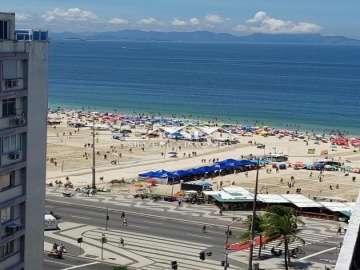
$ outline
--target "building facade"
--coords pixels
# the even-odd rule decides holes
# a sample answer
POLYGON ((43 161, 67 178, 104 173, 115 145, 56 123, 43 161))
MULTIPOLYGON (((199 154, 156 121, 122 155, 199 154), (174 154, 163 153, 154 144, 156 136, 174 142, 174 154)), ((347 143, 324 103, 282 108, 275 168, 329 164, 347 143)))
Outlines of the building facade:
POLYGON ((28 30, 16 32, 15 27, 15 13, 0 13, 0 269, 4 270, 11 269, 42 269, 45 180, 46 146, 47 94, 47 75, 48 69, 47 65, 48 59, 47 49, 48 45, 46 32, 28 30))
POLYGON ((338 270, 360 270, 360 193, 359 195, 356 204, 353 210, 346 234, 344 238, 343 243, 337 262, 335 269, 338 270))

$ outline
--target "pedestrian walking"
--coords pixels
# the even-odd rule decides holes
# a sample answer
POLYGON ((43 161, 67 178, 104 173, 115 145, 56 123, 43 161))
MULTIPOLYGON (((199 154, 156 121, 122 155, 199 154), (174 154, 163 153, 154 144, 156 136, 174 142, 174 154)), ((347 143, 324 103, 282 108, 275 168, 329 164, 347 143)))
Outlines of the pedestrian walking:
POLYGON ((124 245, 124 239, 122 238, 120 238, 120 246, 123 247, 124 247, 125 243, 124 245))
POLYGON ((124 219, 123 217, 123 226, 126 226, 127 228, 128 224, 126 216, 124 219))

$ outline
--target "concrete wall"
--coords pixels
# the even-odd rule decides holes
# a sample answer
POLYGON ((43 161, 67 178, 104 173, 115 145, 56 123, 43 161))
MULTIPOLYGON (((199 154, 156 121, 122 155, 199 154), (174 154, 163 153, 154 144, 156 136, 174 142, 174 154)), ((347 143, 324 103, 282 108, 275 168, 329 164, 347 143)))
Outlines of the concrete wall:
POLYGON ((25 226, 26 230, 25 241, 25 270, 41 270, 43 258, 44 213, 46 161, 46 129, 48 101, 47 97, 48 83, 48 68, 47 64, 48 60, 48 46, 47 42, 31 42, 29 48, 28 83, 28 123, 27 144, 26 193, 26 203, 25 226))
POLYGON ((356 204, 352 212, 352 215, 348 227, 347 232, 344 238, 343 243, 337 262, 335 270, 355 270, 354 265, 354 261, 360 262, 360 254, 355 251, 359 250, 360 236, 360 193, 356 204))
POLYGON ((0 20, 4 20, 8 21, 9 25, 9 38, 10 40, 14 40, 15 36, 15 14, 13 13, 6 13, 0 12, 0 20))

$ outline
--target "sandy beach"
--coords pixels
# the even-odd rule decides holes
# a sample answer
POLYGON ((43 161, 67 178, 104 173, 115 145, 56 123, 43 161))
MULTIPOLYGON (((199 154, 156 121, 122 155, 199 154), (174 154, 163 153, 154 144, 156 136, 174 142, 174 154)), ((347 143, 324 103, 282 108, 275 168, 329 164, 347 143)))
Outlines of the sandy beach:
MULTIPOLYGON (((113 133, 110 129, 102 128, 96 128, 96 180, 98 185, 110 187, 110 180, 124 180, 129 183, 137 178, 138 174, 146 171, 163 169, 168 170, 186 169, 211 164, 215 160, 223 160, 228 158, 239 159, 249 155, 262 155, 272 153, 280 153, 289 156, 289 163, 293 164, 300 161, 304 163, 311 163, 326 157, 330 159, 344 163, 354 168, 360 168, 360 151, 352 146, 348 147, 332 146, 330 142, 319 142, 312 139, 299 139, 292 136, 267 136, 256 134, 239 134, 217 131, 208 136, 208 141, 198 142, 165 138, 163 134, 157 131, 157 136, 153 136, 156 126, 151 131, 142 124, 136 124, 125 127, 132 132, 123 140, 113 139, 113 133), (219 143, 219 138, 233 140, 239 143, 228 145, 219 143), (177 152, 176 158, 168 156, 168 152, 177 152), (256 144, 265 144, 265 149, 258 148, 256 144), (314 153, 309 154, 309 149, 313 149, 314 153), (329 154, 320 155, 325 152, 329 154)), ((48 126, 47 180, 47 184, 59 180, 65 182, 67 177, 75 187, 85 186, 91 184, 92 138, 90 127, 69 127, 69 120, 74 121, 74 113, 64 112, 58 112, 49 116, 59 122, 48 126)), ((267 172, 266 168, 260 171, 260 192, 282 194, 288 192, 293 193, 300 187, 303 195, 310 197, 322 197, 352 201, 356 198, 360 188, 360 175, 351 172, 347 174, 339 171, 325 171, 321 183, 318 178, 319 171, 297 170, 290 168, 284 170, 267 172), (289 188, 287 184, 292 175, 295 179, 295 187, 289 188)), ((255 172, 251 171, 248 175, 242 173, 223 176, 210 179, 214 189, 218 188, 221 180, 224 186, 235 184, 252 190, 254 186, 255 172)), ((162 184, 151 188, 154 193, 169 193, 171 188, 162 184)), ((112 191, 134 191, 133 185, 127 184, 120 187, 113 187, 112 191)), ((175 185, 174 190, 179 190, 179 185, 175 185)), ((187 128, 194 129, 194 125, 187 128)))

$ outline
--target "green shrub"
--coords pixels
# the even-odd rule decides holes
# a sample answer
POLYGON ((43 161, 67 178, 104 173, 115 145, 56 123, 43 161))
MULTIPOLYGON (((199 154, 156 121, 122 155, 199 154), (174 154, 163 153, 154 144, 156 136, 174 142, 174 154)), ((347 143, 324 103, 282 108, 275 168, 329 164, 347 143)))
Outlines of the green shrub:
POLYGON ((113 270, 128 270, 128 267, 126 266, 117 266, 113 267, 113 270))

